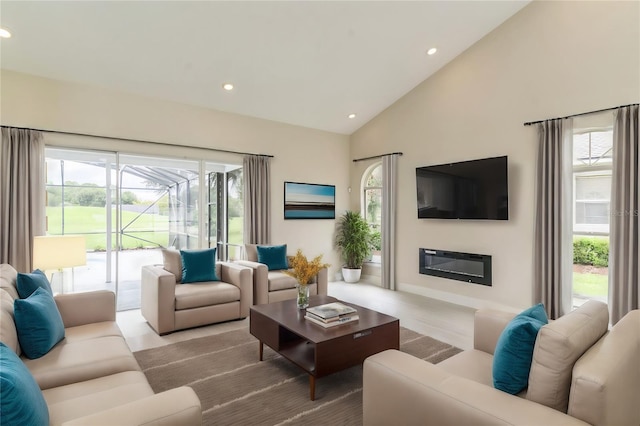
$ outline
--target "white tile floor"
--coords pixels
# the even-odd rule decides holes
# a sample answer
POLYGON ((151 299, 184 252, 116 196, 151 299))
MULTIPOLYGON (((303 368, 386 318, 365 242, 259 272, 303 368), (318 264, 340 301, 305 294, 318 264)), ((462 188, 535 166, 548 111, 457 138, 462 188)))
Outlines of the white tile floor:
MULTIPOLYGON (((328 294, 339 299, 385 313, 399 318, 402 326, 443 341, 463 349, 470 349, 473 344, 473 321, 474 309, 435 300, 411 294, 386 290, 374 285, 361 283, 349 284, 342 282, 330 282, 328 289, 328 294)), ((117 313, 117 321, 132 351, 137 351, 203 336, 220 333, 249 326, 249 320, 234 321, 177 332, 160 337, 151 329, 142 316, 140 310, 132 310, 117 313)))

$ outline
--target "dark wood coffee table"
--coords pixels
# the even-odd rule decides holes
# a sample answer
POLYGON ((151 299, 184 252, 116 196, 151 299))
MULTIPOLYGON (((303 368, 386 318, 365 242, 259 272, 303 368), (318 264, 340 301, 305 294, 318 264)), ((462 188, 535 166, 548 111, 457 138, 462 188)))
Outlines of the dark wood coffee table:
MULTIPOLYGON (((259 360, 263 360, 264 343, 309 374, 310 399, 315 400, 315 379, 322 377, 362 363, 369 356, 388 349, 399 349, 399 319, 349 303, 341 302, 358 310, 359 320, 330 328, 325 328, 304 319, 305 310, 298 309, 295 299, 281 302, 253 306, 250 310, 250 331, 259 341, 259 360)), ((319 295, 310 297, 310 307, 337 301, 334 297, 319 295)))

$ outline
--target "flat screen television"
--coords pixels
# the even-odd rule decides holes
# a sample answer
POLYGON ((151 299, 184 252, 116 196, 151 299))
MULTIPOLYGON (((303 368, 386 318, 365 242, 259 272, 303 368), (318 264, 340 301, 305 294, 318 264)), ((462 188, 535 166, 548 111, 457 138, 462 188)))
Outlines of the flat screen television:
POLYGON ((417 202, 418 218, 465 219, 508 220, 508 187, 507 156, 501 156, 476 160, 421 167, 416 168, 417 202))

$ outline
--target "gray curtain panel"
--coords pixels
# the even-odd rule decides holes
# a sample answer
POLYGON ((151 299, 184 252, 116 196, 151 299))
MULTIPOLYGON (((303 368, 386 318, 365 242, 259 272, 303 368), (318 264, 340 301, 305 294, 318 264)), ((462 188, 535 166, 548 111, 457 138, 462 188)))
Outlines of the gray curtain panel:
POLYGON ((391 154, 382 156, 382 213, 381 236, 382 243, 381 258, 382 275, 381 279, 383 288, 396 290, 396 211, 397 189, 397 162, 398 154, 391 154))
POLYGON ((270 158, 265 156, 251 155, 246 155, 243 161, 244 199, 244 244, 270 244, 270 239, 271 222, 270 215, 270 158))
POLYGON ((639 165, 640 161, 639 138, 639 109, 638 104, 617 109, 613 133, 612 195, 611 200, 610 231, 609 278, 609 301, 611 316, 611 323, 615 325, 627 312, 640 308, 640 281, 639 266, 640 262, 639 243, 639 235, 640 231, 638 216, 639 204, 638 200, 640 188, 639 181, 639 165))
POLYGON ((555 319, 569 312, 572 306, 572 259, 573 255, 572 240, 572 119, 557 119, 544 121, 538 125, 539 140, 536 183, 536 210, 534 248, 534 303, 543 303, 550 318, 555 319))
POLYGON ((33 240, 35 236, 43 235, 45 231, 45 184, 44 161, 44 143, 40 132, 30 130, 2 127, 1 131, 0 180, 0 263, 8 263, 20 272, 32 272, 32 250, 33 240))

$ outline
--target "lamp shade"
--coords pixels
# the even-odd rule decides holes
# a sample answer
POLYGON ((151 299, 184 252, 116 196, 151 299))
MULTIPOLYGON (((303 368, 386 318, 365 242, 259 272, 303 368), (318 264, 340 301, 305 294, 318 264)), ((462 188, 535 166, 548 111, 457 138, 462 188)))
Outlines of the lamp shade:
POLYGON ((58 269, 86 265, 86 249, 84 236, 65 235, 63 236, 38 236, 34 238, 33 253, 33 267, 41 270, 58 269))

